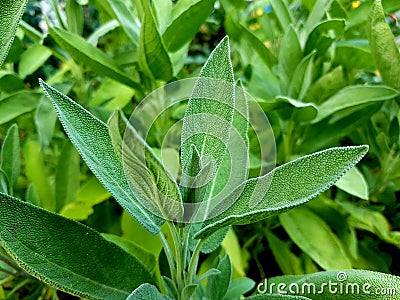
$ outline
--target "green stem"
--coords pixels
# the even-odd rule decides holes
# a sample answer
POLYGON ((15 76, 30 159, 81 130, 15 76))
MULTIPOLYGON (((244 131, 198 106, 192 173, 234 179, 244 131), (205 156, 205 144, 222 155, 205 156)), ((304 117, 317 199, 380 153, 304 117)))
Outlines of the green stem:
POLYGON ((206 239, 201 239, 197 244, 195 249, 190 260, 188 272, 188 284, 194 283, 194 279, 196 275, 196 272, 199 258, 200 252, 201 249, 205 240, 206 239))
POLYGON ((169 266, 171 274, 171 276, 174 282, 176 279, 176 274, 175 261, 170 247, 163 233, 161 231, 159 235, 164 250, 166 254, 167 259, 169 266))

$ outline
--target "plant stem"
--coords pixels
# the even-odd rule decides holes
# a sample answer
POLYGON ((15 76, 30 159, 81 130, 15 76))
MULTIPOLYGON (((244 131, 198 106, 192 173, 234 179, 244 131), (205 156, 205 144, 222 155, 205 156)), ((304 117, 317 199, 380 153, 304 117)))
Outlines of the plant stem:
POLYGON ((29 277, 31 276, 23 270, 17 263, 7 256, 2 254, 0 254, 0 261, 4 262, 6 264, 10 267, 15 270, 15 273, 10 274, 12 273, 10 271, 6 271, 2 269, 1 271, 8 274, 16 276, 29 277))
POLYGON ((197 267, 200 253, 201 248, 205 240, 206 239, 201 239, 197 244, 195 249, 191 257, 189 265, 188 274, 188 279, 187 277, 188 283, 186 284, 190 284, 193 283, 193 279, 195 278, 196 274, 197 267))
POLYGON ((176 274, 175 261, 172 252, 166 239, 163 233, 161 231, 159 235, 159 236, 163 246, 164 251, 165 251, 171 274, 171 276, 174 282, 176 279, 176 274))

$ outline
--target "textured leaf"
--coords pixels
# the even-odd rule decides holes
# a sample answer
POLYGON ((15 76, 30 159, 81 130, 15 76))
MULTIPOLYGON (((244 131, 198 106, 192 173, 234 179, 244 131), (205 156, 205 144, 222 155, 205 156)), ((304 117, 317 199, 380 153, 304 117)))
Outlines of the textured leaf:
POLYGON ((4 194, 0 194, 0 206, 2 212, 0 216, 0 240, 1 244, 11 256, 25 271, 56 288, 78 296, 93 299, 125 299, 131 291, 144 282, 154 282, 153 278, 143 265, 135 258, 114 244, 105 240, 99 233, 88 227, 4 194))
POLYGON ((389 26, 386 21, 386 15, 382 6, 381 0, 375 0, 370 11, 369 18, 369 39, 371 47, 371 51, 375 59, 376 68, 380 71, 384 85, 385 84, 396 89, 400 89, 400 54, 390 27, 389 26))
POLYGON ((111 140, 106 125, 92 115, 82 107, 69 98, 48 85, 42 81, 39 82, 46 94, 51 100, 64 127, 69 137, 88 166, 121 205, 124 208, 142 224, 146 229, 155 234, 159 232, 158 225, 162 224, 162 220, 159 219, 145 210, 133 194, 126 179, 121 162, 115 154, 111 140))
POLYGON ((1 147, 0 158, 0 170, 2 170, 6 176, 9 184, 10 191, 12 191, 14 186, 17 182, 20 172, 20 144, 18 128, 17 124, 13 124, 8 130, 5 138, 1 147))
POLYGON ((191 162, 192 144, 198 149, 203 166, 211 161, 214 174, 221 164, 225 155, 232 125, 235 104, 233 71, 230 59, 229 41, 226 36, 214 50, 201 70, 199 78, 196 83, 188 103, 183 122, 181 146, 181 152, 182 168, 186 169, 191 162))
POLYGON ((365 178, 361 172, 355 167, 347 172, 341 179, 335 183, 336 186, 350 194, 365 200, 369 200, 369 193, 368 184, 365 178))
POLYGON ((27 4, 28 0, 7 0, 0 2, 0 26, 1 30, 0 37, 0 66, 2 65, 14 40, 14 37, 20 20, 27 4))
POLYGON ((208 299, 213 300, 222 300, 225 295, 228 289, 231 280, 231 276, 232 270, 231 262, 228 255, 225 255, 218 264, 217 268, 221 273, 213 275, 208 278, 206 287, 208 299))
POLYGON ((34 92, 22 91, 8 96, 0 100, 0 124, 3 124, 23 114, 31 111, 35 109, 38 105, 40 100, 41 94, 34 92))
POLYGON ((162 37, 168 51, 175 52, 191 41, 197 32, 199 28, 205 21, 214 9, 214 4, 215 0, 194 0, 190 1, 179 1, 173 6, 172 13, 173 21, 169 24, 162 37))
MULTIPOLYGON (((321 272, 305 275, 282 276, 274 277, 268 280, 269 285, 275 284, 273 291, 277 292, 277 287, 278 283, 285 284, 285 288, 282 288, 283 292, 289 292, 288 288, 291 284, 299 287, 300 291, 304 290, 304 293, 301 293, 302 296, 309 297, 314 300, 323 300, 327 299, 334 300, 357 300, 355 299, 368 300, 372 299, 380 300, 389 299, 396 300, 400 299, 400 294, 397 292, 400 285, 400 277, 387 274, 364 270, 345 270, 343 271, 329 271, 321 272), (332 283, 330 288, 327 284, 332 283), (397 289, 395 293, 392 292, 397 289)), ((256 299, 263 299, 261 298, 253 298, 256 299)))
POLYGON ((325 270, 340 269, 348 269, 352 267, 350 260, 347 256, 343 246, 340 241, 325 222, 315 214, 305 208, 301 207, 280 215, 279 219, 283 227, 290 237, 296 244, 300 248, 325 270))
POLYGON ((173 299, 169 297, 160 293, 155 286, 147 283, 144 283, 132 292, 126 300, 150 300, 148 299, 157 300, 171 300, 173 299))
POLYGON ((206 221, 201 231, 200 230, 194 238, 203 238, 222 227, 233 224, 246 224, 255 222, 283 212, 291 208, 305 203, 334 184, 341 176, 358 162, 365 155, 368 150, 368 146, 357 146, 351 147, 332 148, 301 157, 293 161, 276 168, 271 172, 261 177, 249 179, 234 191, 229 197, 238 197, 235 203, 227 209, 222 201, 214 208, 223 213, 206 221))
POLYGON ((356 106, 367 105, 375 102, 387 100, 392 99, 399 95, 399 92, 391 88, 384 86, 373 86, 357 85, 355 86, 348 86, 344 88, 321 104, 318 108, 318 114, 317 118, 313 120, 313 123, 319 122, 321 120, 343 109, 352 107, 356 106))
POLYGON ((150 4, 146 4, 144 17, 141 28, 139 44, 139 63, 141 67, 147 74, 150 78, 161 79, 166 81, 171 79, 173 72, 171 61, 162 39, 158 30, 150 4))
POLYGON ((140 28, 140 23, 138 19, 137 19, 129 5, 129 2, 121 0, 108 0, 108 2, 112 8, 122 28, 133 44, 137 46, 139 42, 140 28))
POLYGON ((80 36, 70 33, 60 28, 53 27, 49 27, 49 30, 52 36, 59 45, 70 54, 77 63, 82 63, 86 65, 94 71, 101 75, 109 77, 133 88, 137 90, 142 90, 142 87, 131 79, 128 74, 124 73, 115 62, 115 61, 97 48, 93 46, 80 36))

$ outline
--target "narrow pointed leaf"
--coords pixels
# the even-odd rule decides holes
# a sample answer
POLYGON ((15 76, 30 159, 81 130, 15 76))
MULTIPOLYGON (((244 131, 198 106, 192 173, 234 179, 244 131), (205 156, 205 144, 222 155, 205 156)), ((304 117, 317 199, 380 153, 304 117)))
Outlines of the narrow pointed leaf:
POLYGON ((218 264, 217 268, 220 272, 219 274, 215 274, 210 276, 207 281, 206 289, 208 297, 208 299, 213 300, 222 300, 226 293, 228 289, 231 279, 232 268, 230 259, 228 255, 225 255, 218 264))
POLYGON ((88 166, 100 181, 122 206, 148 230, 153 233, 159 233, 158 225, 162 224, 162 221, 144 209, 135 197, 130 188, 123 170, 122 164, 115 153, 109 133, 106 125, 92 115, 85 109, 63 94, 59 92, 42 81, 40 81, 41 86, 52 102, 63 125, 69 137, 88 166))
POLYGON ((371 8, 369 16, 369 39, 371 47, 371 51, 374 57, 376 66, 380 72, 384 84, 400 90, 400 54, 390 27, 389 26, 386 21, 386 13, 385 13, 380 0, 375 0, 371 8))
POLYGON ((17 124, 13 124, 8 130, 5 138, 1 147, 0 158, 0 170, 2 170, 7 177, 10 187, 11 192, 12 188, 17 182, 20 171, 20 142, 19 137, 18 128, 17 124))
POLYGON ((41 97, 40 93, 34 92, 24 91, 14 93, 5 97, 0 100, 0 124, 3 124, 23 114, 31 111, 35 109, 38 105, 41 97))
POLYGON ((179 1, 173 6, 172 13, 173 19, 163 34, 163 39, 168 51, 174 52, 178 50, 193 39, 199 28, 203 24, 214 8, 214 4, 215 0, 194 0, 190 1, 179 1))
POLYGON ((100 50, 92 45, 81 37, 66 31, 60 28, 53 27, 49 27, 50 34, 61 47, 69 53, 74 60, 78 63, 82 62, 94 71, 103 76, 109 77, 113 79, 137 90, 142 90, 142 87, 131 79, 128 74, 124 73, 115 62, 115 61, 100 50))
POLYGON ((333 0, 317 0, 312 9, 304 25, 304 28, 306 31, 308 35, 312 30, 319 22, 322 18, 326 12, 326 11, 330 6, 333 0))
POLYGON ((261 177, 249 179, 234 191, 232 192, 231 197, 238 197, 235 203, 228 208, 224 206, 224 200, 214 208, 222 213, 205 222, 202 230, 198 232, 195 238, 203 238, 222 227, 234 224, 246 224, 255 222, 283 212, 305 203, 334 184, 341 176, 358 162, 365 155, 368 150, 368 146, 354 146, 352 147, 346 147, 332 148, 301 157, 293 161, 276 168, 271 172, 261 177))
POLYGON ((285 284, 286 287, 284 291, 289 292, 288 288, 292 283, 292 286, 298 286, 301 292, 303 287, 302 296, 309 297, 314 300, 323 300, 327 299, 334 300, 352 300, 356 299, 365 300, 384 300, 388 299, 395 300, 400 300, 400 294, 398 290, 400 284, 400 277, 388 274, 364 270, 344 270, 342 271, 328 271, 320 272, 304 275, 289 275, 270 278, 268 281, 269 286, 276 284, 272 289, 276 292, 278 283, 285 284), (331 284, 330 288, 326 285, 331 284), (340 287, 342 284, 342 290, 340 287))
POLYGON ((15 0, 11 1, 0 1, 0 26, 1 30, 0 35, 0 66, 2 65, 14 40, 15 35, 18 25, 26 6, 28 0, 15 0))
POLYGON ((170 58, 163 41, 158 30, 150 4, 146 4, 144 17, 141 28, 139 44, 139 63, 141 67, 147 74, 150 78, 161 79, 166 81, 172 79, 173 71, 170 58))
POLYGON ((277 17, 279 24, 280 22, 281 28, 285 31, 293 22, 293 17, 286 3, 286 1, 282 0, 272 0, 271 3, 272 8, 277 17))
POLYGON ((0 215, 0 242, 3 247, 24 270, 44 282, 60 290, 82 297, 92 299, 126 299, 131 291, 144 282, 154 282, 151 275, 137 258, 129 254, 114 244, 105 240, 99 233, 86 226, 4 194, 0 194, 0 205, 2 213, 0 215))

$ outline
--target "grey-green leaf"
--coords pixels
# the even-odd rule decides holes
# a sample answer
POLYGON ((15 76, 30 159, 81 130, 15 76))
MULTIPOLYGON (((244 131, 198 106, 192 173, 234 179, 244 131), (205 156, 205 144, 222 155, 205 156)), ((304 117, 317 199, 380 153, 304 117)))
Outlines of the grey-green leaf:
POLYGON ((390 27, 389 26, 386 21, 386 15, 382 6, 381 0, 375 0, 371 8, 369 16, 369 39, 371 47, 371 51, 375 59, 375 63, 377 68, 380 72, 383 82, 387 85, 400 90, 400 54, 390 27))
POLYGON ((372 299, 377 300, 388 300, 386 299, 396 300, 400 300, 400 294, 397 289, 400 285, 400 277, 395 276, 388 274, 364 270, 344 270, 340 271, 327 271, 314 273, 306 275, 292 275, 273 277, 268 280, 269 285, 275 284, 274 292, 276 292, 278 282, 286 285, 285 291, 288 292, 288 286, 292 284, 292 286, 298 286, 300 291, 304 291, 303 295, 314 300, 323 300, 327 299, 334 300, 368 300, 372 299), (326 285, 331 284, 330 288, 326 285), (341 284, 343 289, 340 288, 341 284))
POLYGON ((155 286, 147 283, 144 283, 136 289, 130 294, 126 300, 150 300, 148 299, 157 300, 171 300, 173 299, 169 297, 160 293, 155 286))
POLYGON ((178 50, 193 39, 199 28, 211 13, 214 8, 214 4, 215 0, 197 0, 193 1, 179 1, 173 6, 172 13, 172 17, 173 19, 163 34, 162 38, 168 50, 169 51, 174 52, 178 50))
POLYGON ((59 92, 42 81, 40 81, 41 86, 52 102, 63 125, 69 137, 89 167, 120 204, 148 230, 154 234, 159 233, 159 229, 158 225, 162 225, 162 220, 156 217, 143 208, 143 207, 135 197, 130 188, 122 167, 122 163, 115 153, 108 131, 106 124, 96 118, 85 109, 63 94, 59 92))
POLYGON ((159 79, 167 81, 171 79, 173 72, 171 61, 163 41, 158 30, 153 13, 149 3, 145 7, 145 13, 141 28, 139 44, 139 63, 141 67, 147 74, 151 78, 159 79))
POLYGON ((0 194, 0 205, 2 213, 0 215, 0 241, 2 246, 25 271, 58 289, 82 297, 93 299, 125 299, 131 291, 144 282, 154 283, 154 279, 138 259, 132 256, 114 244, 105 240, 99 233, 86 226, 4 194, 0 194))
POLYGON ((0 66, 2 65, 14 40, 15 35, 18 25, 26 6, 28 0, 16 0, 12 1, 0 1, 0 26, 1 30, 0 37, 0 66))
POLYGON ((282 225, 290 237, 296 244, 301 249, 325 270, 340 269, 348 269, 352 267, 350 259, 347 255, 343 246, 338 238, 321 218, 306 208, 300 207, 296 209, 280 215, 279 219, 282 225))
POLYGON ((384 86, 374 86, 357 85, 353 86, 348 86, 342 89, 334 95, 321 104, 318 109, 318 114, 317 118, 313 120, 313 123, 319 122, 321 120, 331 115, 340 110, 351 107, 371 104, 376 102, 381 101, 392 99, 399 95, 399 92, 391 88, 384 86))
POLYGON ((7 177, 8 182, 10 191, 12 192, 14 186, 17 182, 20 171, 20 144, 18 128, 17 124, 13 124, 8 130, 5 138, 2 145, 0 155, 0 170, 2 170, 7 177))
POLYGON ((66 50, 77 63, 83 63, 100 75, 106 76, 133 88, 137 90, 141 91, 142 87, 131 79, 128 74, 124 73, 115 62, 114 60, 79 36, 66 31, 60 28, 53 27, 49 27, 50 33, 57 43, 65 50, 66 50))
POLYGON ((214 209, 222 212, 222 213, 206 221, 201 231, 200 230, 194 238, 203 238, 222 227, 234 224, 246 224, 255 222, 283 212, 305 203, 334 184, 341 176, 358 162, 368 152, 368 145, 360 146, 329 148, 325 150, 301 157, 293 161, 276 168, 271 172, 261 177, 249 179, 231 193, 230 197, 237 197, 236 203, 226 209, 223 202, 219 203, 214 209))
POLYGON ((222 300, 225 295, 228 289, 231 279, 232 268, 230 259, 228 255, 225 255, 218 264, 217 268, 220 272, 220 274, 216 274, 212 275, 208 278, 206 288, 208 299, 213 300, 222 300))

